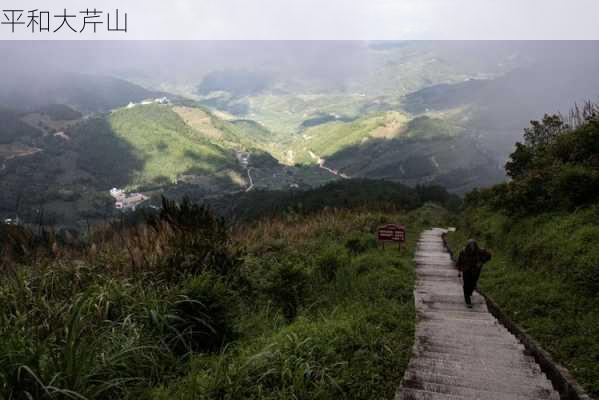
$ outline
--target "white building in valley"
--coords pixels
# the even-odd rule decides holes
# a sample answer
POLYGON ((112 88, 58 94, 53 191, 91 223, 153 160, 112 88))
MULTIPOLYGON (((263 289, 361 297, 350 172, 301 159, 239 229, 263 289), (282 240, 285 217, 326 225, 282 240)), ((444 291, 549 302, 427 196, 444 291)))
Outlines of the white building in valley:
POLYGON ((109 191, 111 195, 115 200, 115 208, 121 210, 130 210, 134 211, 136 208, 138 206, 150 198, 142 193, 136 193, 126 194, 122 189, 114 188, 109 191))

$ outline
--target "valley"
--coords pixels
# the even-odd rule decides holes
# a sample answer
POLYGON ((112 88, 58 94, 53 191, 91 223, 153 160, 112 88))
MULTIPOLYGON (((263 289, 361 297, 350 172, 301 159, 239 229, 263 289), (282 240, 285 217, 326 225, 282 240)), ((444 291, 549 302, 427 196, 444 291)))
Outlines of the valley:
POLYGON ((10 62, 0 64, 0 312, 0 399, 294 400, 359 399, 503 399, 588 398, 599 396, 599 225, 599 105, 593 100, 599 92, 599 42, 455 41, 120 41, 28 43, 27 48, 0 42, 0 52, 10 54, 10 62), (480 287, 471 304, 467 292, 480 276, 480 287))
MULTIPOLYGON (((371 178, 404 183, 409 185, 436 184, 460 195, 474 188, 492 185, 505 180, 504 164, 526 121, 549 109, 562 107, 588 95, 574 75, 563 76, 571 83, 565 96, 540 96, 540 90, 557 68, 541 45, 515 44, 511 47, 497 44, 471 45, 456 43, 383 43, 352 43, 333 61, 323 50, 304 43, 290 45, 288 58, 299 62, 297 68, 276 60, 268 67, 250 63, 232 67, 213 67, 193 78, 191 73, 185 78, 143 76, 131 73, 109 76, 52 71, 53 81, 37 82, 38 92, 12 89, 0 96, 0 155, 2 159, 0 217, 34 221, 43 214, 45 219, 66 226, 81 226, 90 220, 101 220, 118 216, 107 191, 115 187, 149 196, 148 206, 158 206, 162 194, 176 199, 187 196, 196 201, 245 191, 302 190, 349 178, 371 178), (515 90, 521 84, 528 89, 519 97, 515 90), (315 63, 315 55, 327 61, 323 64, 315 63), (518 105, 505 99, 519 98, 518 105)), ((254 44, 256 61, 263 57, 268 44, 254 44)))

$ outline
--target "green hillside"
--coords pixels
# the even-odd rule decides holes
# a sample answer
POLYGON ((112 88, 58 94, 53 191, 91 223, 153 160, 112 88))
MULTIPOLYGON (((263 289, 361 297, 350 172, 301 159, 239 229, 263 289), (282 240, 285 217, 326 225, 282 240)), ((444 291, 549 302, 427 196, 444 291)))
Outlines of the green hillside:
POLYGON ((135 173, 134 184, 140 184, 154 182, 166 179, 173 181, 181 174, 204 174, 213 173, 226 168, 236 168, 236 161, 233 154, 199 136, 168 106, 156 105, 145 105, 113 112, 108 118, 108 122, 116 137, 121 139, 131 147, 133 155, 143 162, 143 168, 135 173))
POLYGON ((227 217, 242 220, 250 220, 287 213, 310 214, 325 208, 338 209, 357 209, 363 207, 372 207, 378 209, 382 209, 399 207, 412 209, 428 202, 433 202, 451 210, 455 210, 461 201, 458 196, 449 194, 444 188, 437 186, 418 186, 414 188, 399 183, 380 180, 356 179, 348 179, 328 183, 322 186, 302 191, 262 190, 243 192, 212 199, 207 202, 216 212, 227 217))
MULTIPOLYGON (((405 114, 398 112, 386 112, 367 116, 350 122, 329 122, 305 129, 300 137, 298 137, 292 147, 296 162, 313 163, 317 161, 315 156, 326 157, 335 156, 340 152, 353 147, 360 148, 364 151, 369 151, 373 143, 405 139, 422 140, 425 144, 430 139, 438 138, 445 139, 459 135, 464 129, 458 126, 448 117, 444 119, 426 116, 421 116, 411 119, 405 114)), ((382 146, 370 155, 379 157, 387 151, 382 146)))
POLYGON ((86 112, 105 112, 116 108, 125 106, 130 102, 137 102, 150 98, 163 97, 164 93, 149 90, 125 80, 109 76, 68 72, 60 72, 54 68, 49 68, 45 73, 33 76, 26 74, 22 77, 17 70, 16 77, 9 74, 0 77, 0 84, 4 85, 0 95, 0 106, 31 111, 45 108, 56 104, 67 105, 79 111, 86 112), (27 81, 28 85, 23 85, 22 81, 27 81))
POLYGON ((330 122, 305 129, 297 139, 292 148, 295 155, 295 162, 316 163, 316 156, 324 157, 329 156, 346 147, 360 143, 370 138, 389 138, 396 137, 404 133, 408 117, 398 112, 391 112, 364 117, 351 122, 330 122))
POLYGON ((456 234, 449 236, 454 248, 459 249, 471 236, 493 251, 493 260, 485 269, 482 275, 481 287, 496 300, 503 309, 561 363, 565 365, 591 396, 599 396, 599 277, 599 191, 599 109, 589 105, 566 123, 560 116, 547 116, 541 121, 535 121, 525 132, 525 143, 519 143, 505 167, 512 181, 487 189, 472 192, 466 196, 466 205, 456 234))
MULTIPOLYGON (((418 234, 424 227, 446 223, 448 215, 440 206, 426 205, 417 197, 402 201, 401 191, 410 197, 412 189, 373 184, 362 200, 378 201, 378 194, 400 194, 388 212, 359 209, 325 209, 323 204, 302 215, 279 206, 276 215, 250 223, 231 225, 203 207, 186 201, 176 204, 166 200, 154 215, 147 214, 134 226, 124 220, 119 224, 92 227, 86 239, 0 224, 0 239, 6 246, 12 269, 0 282, 0 335, 0 398, 173 399, 253 399, 324 398, 367 399, 392 397, 406 368, 414 339, 413 252, 418 234), (397 248, 377 249, 375 233, 379 225, 398 221, 407 225, 407 242, 400 253, 397 248)), ((326 198, 327 190, 317 195, 326 198)))
POLYGON ((0 145, 11 143, 15 141, 31 139, 33 137, 40 136, 42 132, 26 124, 22 121, 19 113, 0 107, 0 145))
POLYGON ((457 126, 450 118, 444 119, 426 116, 420 116, 410 120, 406 130, 406 137, 421 139, 438 138, 438 137, 445 138, 452 137, 458 135, 465 130, 461 127, 457 126))

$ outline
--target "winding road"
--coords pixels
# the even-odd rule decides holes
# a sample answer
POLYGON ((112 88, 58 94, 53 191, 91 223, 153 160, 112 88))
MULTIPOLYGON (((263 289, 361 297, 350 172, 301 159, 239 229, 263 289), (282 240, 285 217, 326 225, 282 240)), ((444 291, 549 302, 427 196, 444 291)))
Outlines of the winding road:
POLYGON ((245 170, 247 170, 247 173, 250 184, 245 190, 245 192, 249 192, 250 191, 254 188, 254 184, 253 179, 251 175, 251 167, 249 167, 245 170))
POLYGON ((325 165, 325 160, 311 151, 309 151, 310 156, 317 161, 318 165, 321 169, 325 170, 334 175, 342 178, 343 179, 349 179, 351 178, 347 175, 336 170, 334 170, 326 166, 325 165))

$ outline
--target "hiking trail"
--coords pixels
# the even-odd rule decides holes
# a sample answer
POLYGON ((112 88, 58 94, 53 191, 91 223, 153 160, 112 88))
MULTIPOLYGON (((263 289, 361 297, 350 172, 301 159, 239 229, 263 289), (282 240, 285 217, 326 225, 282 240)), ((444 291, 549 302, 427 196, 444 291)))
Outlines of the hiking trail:
POLYGON ((472 298, 473 308, 469 309, 465 306, 460 278, 452 260, 443 243, 442 235, 446 230, 436 228, 422 232, 415 255, 417 281, 414 293, 417 317, 415 341, 410 361, 395 400, 455 400, 470 399, 493 400, 509 400, 542 399, 559 400, 559 396, 534 359, 525 353, 525 348, 488 310, 484 298, 475 292, 472 298))

